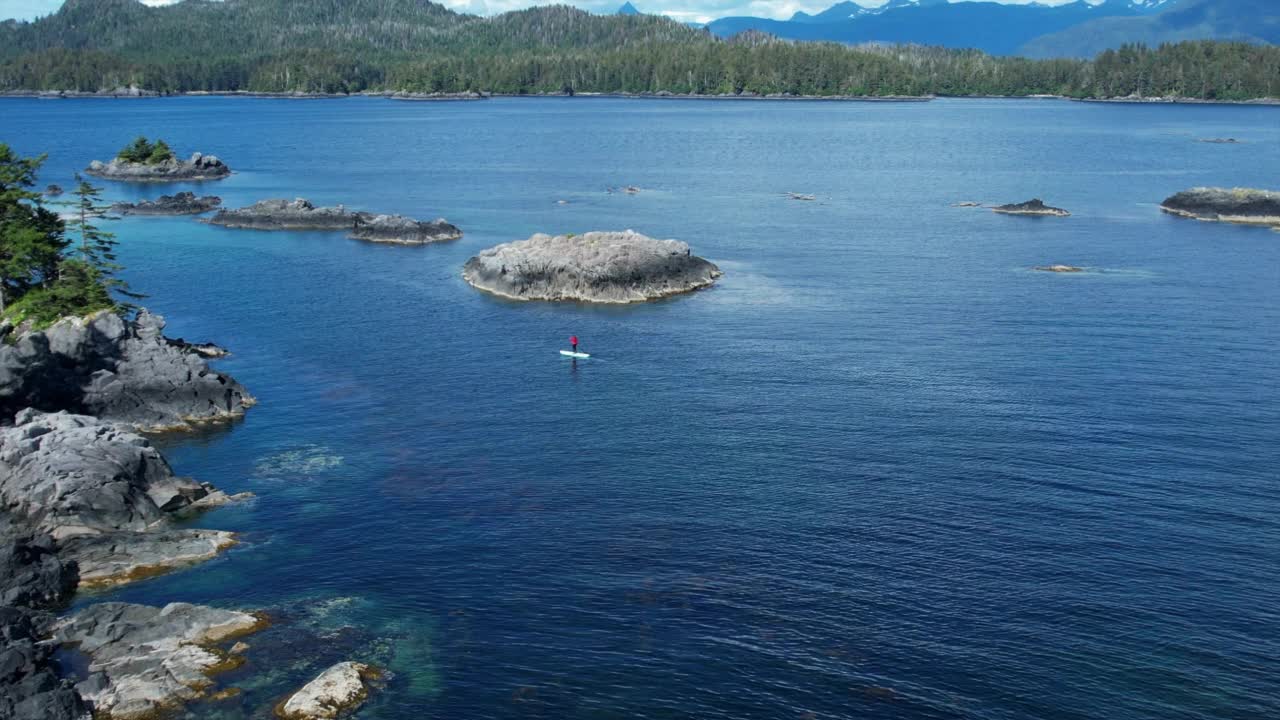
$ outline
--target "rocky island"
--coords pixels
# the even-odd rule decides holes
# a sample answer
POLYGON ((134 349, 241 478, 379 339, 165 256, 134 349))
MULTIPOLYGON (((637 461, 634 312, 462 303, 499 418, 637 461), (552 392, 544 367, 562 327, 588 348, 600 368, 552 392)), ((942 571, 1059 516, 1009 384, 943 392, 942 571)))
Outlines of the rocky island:
POLYGON ((1225 188, 1199 187, 1177 193, 1161 202, 1161 210, 1175 215, 1202 220, 1273 226, 1280 227, 1280 192, 1242 188, 1229 189, 1225 188))
POLYGON ((992 208, 993 212, 1004 214, 1017 215, 1046 216, 1065 217, 1071 214, 1066 210, 1046 205, 1043 201, 1037 198, 1022 203, 1002 205, 992 208))
POLYGON ((465 281, 479 289, 511 300, 577 301, 601 303, 629 303, 649 301, 710 287, 722 273, 716 265, 692 254, 688 244, 675 240, 659 240, 628 230, 621 232, 589 232, 582 235, 535 235, 527 240, 503 244, 486 250, 466 262, 463 274, 465 281))
POLYGON ((227 227, 264 230, 327 231, 348 231, 350 237, 367 241, 402 244, 422 244, 459 239, 463 235, 459 229, 442 218, 426 222, 398 215, 377 215, 365 212, 351 211, 341 205, 330 207, 316 206, 306 199, 298 198, 291 201, 283 199, 267 199, 243 208, 220 210, 206 222, 227 227))
POLYGON ((106 163, 95 160, 84 170, 87 174, 111 180, 138 182, 168 182, 214 180, 225 178, 231 174, 230 168, 217 157, 196 152, 187 160, 179 160, 163 139, 152 143, 144 137, 140 137, 124 149, 113 159, 106 163))
POLYGON ((181 215, 206 213, 216 209, 222 203, 221 198, 214 196, 197 197, 193 192, 180 192, 173 195, 163 195, 154 201, 146 200, 135 203, 123 202, 114 203, 109 209, 110 213, 122 215, 181 215))
POLYGON ((1077 273, 1084 272, 1084 268, 1075 266, 1059 264, 1053 264, 1055 265, 1038 266, 1034 267, 1033 270, 1045 272, 1064 273, 1077 273))

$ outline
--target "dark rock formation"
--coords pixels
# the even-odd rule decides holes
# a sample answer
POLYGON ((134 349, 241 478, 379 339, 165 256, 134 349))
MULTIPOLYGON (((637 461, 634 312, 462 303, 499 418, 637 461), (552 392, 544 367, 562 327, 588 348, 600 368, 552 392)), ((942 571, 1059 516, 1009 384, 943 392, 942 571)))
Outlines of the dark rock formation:
POLYGON ((164 318, 143 312, 131 323, 109 312, 63 320, 44 331, 25 333, 12 344, 0 344, 0 421, 13 417, 20 409, 30 407, 46 411, 65 410, 127 423, 146 430, 185 428, 193 424, 238 417, 255 401, 236 380, 210 369, 205 360, 195 353, 173 345, 163 338, 164 318))
POLYGON ((45 188, 44 193, 47 196, 54 197, 62 195, 64 191, 61 187, 55 184, 50 184, 45 188))
POLYGON ((565 300, 610 303, 644 302, 708 287, 722 274, 716 264, 692 255, 688 244, 674 240, 656 240, 629 230, 622 232, 591 232, 575 236, 535 235, 527 240, 499 245, 471 258, 464 266, 464 280, 479 289, 513 300, 565 300))
POLYGON ((219 210, 208 222, 228 227, 267 230, 351 230, 355 223, 354 214, 342 207, 317 207, 305 199, 299 198, 292 201, 281 199, 271 199, 260 201, 244 208, 219 210))
POLYGON ((1023 203, 1002 205, 992 208, 993 212, 1005 214, 1066 217, 1071 214, 1067 211, 1060 208, 1048 206, 1040 199, 1033 199, 1023 203))
POLYGON ((136 203, 119 202, 112 205, 109 212, 122 215, 176 215, 199 214, 214 210, 222 203, 221 198, 214 196, 197 197, 193 192, 180 192, 173 195, 163 195, 155 201, 143 201, 136 203))
POLYGON ((1239 144, 1240 141, 1234 138, 1204 138, 1199 140, 1198 142, 1214 144, 1239 144))
POLYGON ((191 342, 181 338, 166 338, 166 341, 171 345, 186 351, 192 352, 203 358, 210 359, 216 359, 226 357, 230 355, 230 351, 220 346, 213 343, 205 343, 191 342))
POLYGON ((442 218, 427 222, 396 215, 369 215, 357 212, 354 216, 354 225, 350 236, 354 239, 375 242, 399 244, 424 244, 455 240, 462 237, 462 231, 442 218))
POLYGON ((106 179, 137 182, 164 182, 214 180, 225 178, 231 174, 230 168, 215 156, 203 154, 196 152, 186 161, 175 159, 153 164, 123 161, 117 158, 105 163, 96 160, 84 171, 88 174, 106 179))
POLYGON ((247 613, 179 603, 158 607, 112 602, 93 605, 56 624, 55 640, 76 647, 89 658, 89 677, 76 685, 81 695, 92 705, 95 715, 122 720, 148 718, 188 701, 208 696, 213 686, 211 675, 240 662, 216 645, 265 627, 263 618, 247 613))
POLYGON ((87 717, 87 708, 69 682, 60 679, 53 662, 53 647, 43 641, 48 635, 54 617, 44 609, 57 606, 69 597, 77 581, 75 565, 64 562, 59 558, 52 538, 15 521, 7 509, 0 502, 0 718, 19 720, 69 720, 87 717))
POLYGON ((1234 189, 1199 187, 1177 193, 1162 202, 1161 209, 1175 215, 1203 220, 1276 226, 1280 227, 1280 192, 1241 188, 1234 189))

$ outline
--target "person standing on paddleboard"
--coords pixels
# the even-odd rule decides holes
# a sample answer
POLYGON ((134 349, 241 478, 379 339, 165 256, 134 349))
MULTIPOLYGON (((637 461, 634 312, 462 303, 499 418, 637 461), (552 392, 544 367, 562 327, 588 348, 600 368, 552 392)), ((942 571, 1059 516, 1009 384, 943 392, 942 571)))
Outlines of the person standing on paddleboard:
POLYGON ((570 339, 571 344, 573 352, 578 353, 578 339, 576 335, 572 335, 570 339))

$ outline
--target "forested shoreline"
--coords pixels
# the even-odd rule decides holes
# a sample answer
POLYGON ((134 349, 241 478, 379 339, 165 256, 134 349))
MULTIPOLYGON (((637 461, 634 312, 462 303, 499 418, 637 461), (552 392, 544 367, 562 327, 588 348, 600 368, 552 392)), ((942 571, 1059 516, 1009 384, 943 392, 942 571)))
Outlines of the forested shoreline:
POLYGON ((1128 45, 1088 60, 994 57, 978 51, 906 46, 847 46, 831 43, 792 43, 751 32, 725 41, 664 18, 652 16, 597 16, 564 6, 542 7, 484 18, 458 14, 431 3, 406 0, 323 0, 311 4, 295 0, 188 1, 154 9, 132 0, 70 0, 60 12, 32 23, 0 23, 0 91, 97 91, 133 87, 157 93, 228 92, 347 94, 363 92, 540 94, 563 93, 714 95, 783 95, 835 97, 1054 95, 1075 98, 1165 97, 1225 101, 1280 97, 1280 48, 1239 43, 1187 42, 1155 48, 1128 45))

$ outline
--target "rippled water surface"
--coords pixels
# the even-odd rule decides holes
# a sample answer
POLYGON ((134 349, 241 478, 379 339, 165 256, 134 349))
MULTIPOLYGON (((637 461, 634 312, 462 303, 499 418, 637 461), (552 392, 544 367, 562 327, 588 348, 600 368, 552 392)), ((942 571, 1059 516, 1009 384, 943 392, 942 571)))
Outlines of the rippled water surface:
MULTIPOLYGON (((216 562, 86 600, 189 601, 272 611, 277 626, 250 642, 249 665, 225 679, 245 692, 230 701, 191 707, 197 717, 267 717, 271 704, 331 661, 366 658, 394 673, 360 718, 1274 718, 1280 715, 1280 233, 1177 219, 1159 213, 1161 198, 1195 184, 1274 187, 1280 174, 1280 109, 1243 107, 1093 105, 1052 101, 941 101, 909 104, 513 99, 461 104, 196 98, 149 101, 0 101, 4 138, 24 153, 50 153, 42 181, 70 185, 72 172, 142 133, 224 157, 237 174, 202 186, 235 206, 275 196, 453 221, 467 234, 452 245, 410 248, 361 244, 337 234, 234 231, 174 218, 115 222, 129 279, 178 336, 226 344, 235 355, 219 363, 262 401, 232 430, 162 440, 177 471, 259 499, 203 517, 201 525, 242 531, 245 544, 216 562), (460 265, 479 249, 532 234, 626 228, 686 241, 726 271, 715 289, 647 306, 516 305, 481 295, 460 280, 460 265), (1072 218, 1039 220, 950 207, 954 201, 1017 202, 1036 196, 1073 211, 1072 218), (572 333, 595 358, 575 364, 556 353, 572 333), (1031 272, 1050 262, 1089 267, 1079 276, 1031 272), (636 196, 605 192, 628 183, 643 188, 636 196), (814 203, 786 199, 786 191, 817 194, 814 203), (1230 135, 1239 146, 1195 142, 1230 135)), ((110 199, 151 197, 183 187, 105 185, 110 199)))

